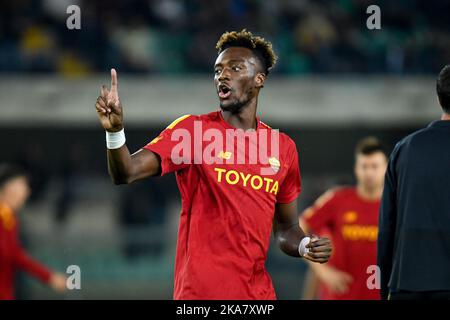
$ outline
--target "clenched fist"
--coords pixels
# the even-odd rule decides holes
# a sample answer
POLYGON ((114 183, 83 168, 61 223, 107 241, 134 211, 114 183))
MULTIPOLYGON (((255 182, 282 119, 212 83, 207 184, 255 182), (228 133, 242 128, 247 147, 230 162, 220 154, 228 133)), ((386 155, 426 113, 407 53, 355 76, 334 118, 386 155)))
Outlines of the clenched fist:
POLYGON ((312 236, 311 241, 305 246, 310 251, 303 256, 307 260, 314 262, 322 263, 326 263, 329 259, 332 253, 332 244, 329 238, 326 237, 320 238, 316 236, 312 236))

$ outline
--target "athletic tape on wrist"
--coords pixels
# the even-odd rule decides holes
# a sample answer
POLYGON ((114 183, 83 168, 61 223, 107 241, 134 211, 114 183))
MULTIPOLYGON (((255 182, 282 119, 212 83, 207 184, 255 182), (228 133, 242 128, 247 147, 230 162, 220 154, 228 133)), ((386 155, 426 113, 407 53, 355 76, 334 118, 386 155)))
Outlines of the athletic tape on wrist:
POLYGON ((311 238, 306 236, 301 241, 298 248, 299 253, 302 258, 304 256, 309 252, 309 248, 306 248, 306 245, 310 243, 311 238))
POLYGON ((121 130, 117 132, 110 132, 106 131, 106 140, 107 148, 110 149, 117 149, 124 145, 126 141, 124 130, 123 128, 122 130, 121 130))

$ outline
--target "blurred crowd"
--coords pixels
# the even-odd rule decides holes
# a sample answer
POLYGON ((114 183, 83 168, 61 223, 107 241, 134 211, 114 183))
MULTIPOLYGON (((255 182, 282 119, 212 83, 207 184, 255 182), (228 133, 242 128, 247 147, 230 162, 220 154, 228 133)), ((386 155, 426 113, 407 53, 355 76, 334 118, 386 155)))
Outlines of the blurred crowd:
POLYGON ((0 13, 0 72, 56 73, 68 76, 84 76, 116 66, 121 72, 136 73, 161 73, 165 74, 198 72, 203 73, 211 72, 216 53, 214 46, 220 34, 227 30, 246 28, 271 40, 280 58, 276 72, 284 74, 351 73, 424 74, 434 73, 443 65, 450 54, 450 24, 448 20, 450 1, 434 0, 412 0, 382 1, 354 0, 222 0, 218 1, 198 0, 15 0, 2 3, 0 13), (366 7, 375 3, 381 7, 381 30, 367 30, 366 25, 366 7), (81 30, 68 30, 66 26, 67 6, 77 4, 81 10, 81 30))

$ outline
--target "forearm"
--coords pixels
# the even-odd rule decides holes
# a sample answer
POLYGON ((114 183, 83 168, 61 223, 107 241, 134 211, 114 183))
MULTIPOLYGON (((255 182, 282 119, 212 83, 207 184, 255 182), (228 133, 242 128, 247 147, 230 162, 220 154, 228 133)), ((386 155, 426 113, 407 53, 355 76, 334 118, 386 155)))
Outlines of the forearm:
POLYGON ((325 272, 330 268, 328 265, 324 264, 320 264, 309 261, 307 261, 308 265, 312 271, 317 277, 321 278, 321 275, 325 272))
POLYGON ((311 270, 307 270, 304 279, 304 283, 302 297, 303 300, 313 300, 317 298, 318 285, 319 283, 318 279, 315 273, 311 270))
POLYGON ((117 74, 116 69, 111 69, 111 88, 110 92, 104 85, 101 89, 101 94, 97 99, 95 106, 99 120, 106 132, 107 159, 109 175, 115 184, 124 184, 129 183, 141 177, 147 176, 153 173, 152 170, 155 166, 152 162, 154 157, 149 157, 150 165, 143 165, 145 159, 139 158, 131 155, 125 143, 126 142, 123 121, 123 114, 122 105, 120 101, 118 93, 117 74))
POLYGON ((306 259, 316 262, 323 263, 328 260, 332 250, 330 240, 326 238, 315 239, 311 242, 305 237, 305 233, 299 225, 297 211, 297 202, 296 200, 288 204, 280 203, 276 205, 273 229, 276 240, 281 250, 289 256, 298 257, 302 256, 306 259), (301 250, 302 254, 300 254, 299 249, 300 244, 301 246, 301 250), (301 243, 304 238, 306 243, 301 243))
POLYGON ((296 257, 300 257, 298 249, 301 240, 305 237, 304 233, 297 223, 286 229, 279 230, 275 233, 277 242, 281 250, 285 253, 290 256, 296 257))
POLYGON ((15 255, 15 263, 16 267, 30 274, 44 283, 48 283, 50 279, 51 275, 51 271, 42 264, 38 262, 32 258, 25 252, 24 252, 22 248, 18 248, 15 255))
POLYGON ((110 176, 112 180, 115 184, 123 184, 130 183, 132 174, 131 173, 132 162, 131 155, 126 145, 124 145, 117 149, 107 149, 107 153, 108 171, 110 176))

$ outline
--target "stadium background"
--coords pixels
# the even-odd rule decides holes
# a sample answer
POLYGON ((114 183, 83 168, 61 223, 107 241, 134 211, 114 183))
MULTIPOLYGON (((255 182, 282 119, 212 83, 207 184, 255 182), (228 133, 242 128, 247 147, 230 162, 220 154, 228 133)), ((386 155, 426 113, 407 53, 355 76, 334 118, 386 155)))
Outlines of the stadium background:
MULTIPOLYGON (((319 194, 332 185, 352 183, 353 148, 357 140, 367 135, 376 135, 391 149, 400 138, 441 116, 435 95, 435 77, 450 55, 450 2, 441 0, 385 1, 344 0, 334 1, 283 0, 279 1, 245 0, 204 1, 162 0, 111 0, 107 1, 53 0, 17 0, 0 4, 0 134, 1 138, 0 160, 20 163, 32 172, 33 195, 25 209, 20 214, 23 243, 36 258, 61 271, 73 264, 81 266, 83 288, 59 296, 36 281, 25 276, 19 277, 18 298, 41 299, 143 298, 171 298, 175 244, 180 202, 174 176, 150 179, 128 186, 114 186, 107 175, 104 134, 97 120, 94 105, 101 84, 109 84, 109 67, 116 67, 119 77, 119 91, 124 108, 128 147, 133 151, 147 143, 172 120, 186 113, 204 113, 217 109, 217 103, 212 82, 212 66, 216 56, 215 43, 222 32, 246 28, 271 40, 280 59, 261 94, 259 113, 263 121, 291 135, 299 148, 303 185, 300 207, 308 206, 319 194), (368 30, 366 9, 372 3, 381 7, 381 30, 368 30), (76 3, 81 9, 81 30, 68 30, 66 7, 76 3)), ((280 299, 298 299, 301 294, 305 264, 285 255, 272 244, 267 265, 280 299)))

